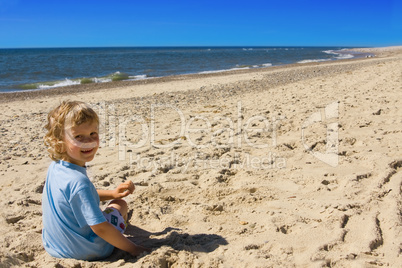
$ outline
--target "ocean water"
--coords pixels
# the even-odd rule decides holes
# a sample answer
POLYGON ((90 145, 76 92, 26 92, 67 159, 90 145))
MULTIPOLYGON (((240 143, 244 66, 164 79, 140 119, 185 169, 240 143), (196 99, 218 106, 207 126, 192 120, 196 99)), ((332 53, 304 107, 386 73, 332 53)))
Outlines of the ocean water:
POLYGON ((13 91, 45 89, 69 85, 88 83, 98 83, 122 80, 134 80, 182 74, 221 72, 235 69, 258 68, 295 63, 316 62, 352 58, 359 55, 349 53, 345 47, 126 47, 117 48, 47 48, 25 49, 0 49, 0 93, 13 91))

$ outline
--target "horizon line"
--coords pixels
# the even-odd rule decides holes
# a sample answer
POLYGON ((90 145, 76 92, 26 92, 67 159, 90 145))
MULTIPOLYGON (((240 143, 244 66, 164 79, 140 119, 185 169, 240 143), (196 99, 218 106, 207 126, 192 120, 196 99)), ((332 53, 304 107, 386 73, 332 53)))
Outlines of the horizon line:
POLYGON ((24 47, 0 47, 0 49, 63 49, 72 48, 70 49, 79 48, 260 48, 281 47, 323 47, 334 47, 357 48, 367 48, 384 47, 388 46, 367 46, 333 45, 159 45, 150 45, 148 46, 58 46, 50 47, 52 46, 24 47))

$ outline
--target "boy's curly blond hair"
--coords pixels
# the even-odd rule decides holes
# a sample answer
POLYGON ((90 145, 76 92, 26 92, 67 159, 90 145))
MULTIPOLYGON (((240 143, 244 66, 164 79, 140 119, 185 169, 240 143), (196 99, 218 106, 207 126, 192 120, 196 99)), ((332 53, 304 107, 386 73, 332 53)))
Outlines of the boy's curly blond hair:
POLYGON ((48 121, 45 127, 48 131, 44 138, 44 143, 47 148, 49 155, 52 160, 57 161, 63 159, 65 155, 64 140, 64 132, 66 127, 72 127, 77 126, 83 123, 92 122, 99 124, 99 120, 98 116, 94 110, 87 104, 83 102, 77 101, 64 101, 57 107, 48 113, 48 118, 47 116, 48 121))

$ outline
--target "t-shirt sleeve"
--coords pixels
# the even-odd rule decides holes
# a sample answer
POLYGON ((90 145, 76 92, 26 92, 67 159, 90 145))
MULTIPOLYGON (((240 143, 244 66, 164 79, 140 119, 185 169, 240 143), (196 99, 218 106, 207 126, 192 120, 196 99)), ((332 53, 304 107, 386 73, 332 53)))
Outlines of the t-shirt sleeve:
POLYGON ((99 224, 105 222, 106 220, 99 206, 98 202, 97 197, 89 187, 84 187, 75 194, 72 198, 70 202, 72 210, 75 216, 78 223, 81 228, 87 225, 91 226, 99 224))

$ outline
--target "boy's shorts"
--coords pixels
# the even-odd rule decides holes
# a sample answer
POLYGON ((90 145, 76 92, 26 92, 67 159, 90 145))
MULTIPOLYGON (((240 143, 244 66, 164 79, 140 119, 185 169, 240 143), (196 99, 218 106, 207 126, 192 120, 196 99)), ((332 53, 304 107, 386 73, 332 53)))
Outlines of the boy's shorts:
POLYGON ((124 219, 120 213, 116 208, 111 207, 107 207, 103 212, 103 214, 107 221, 112 224, 115 228, 123 234, 126 229, 127 224, 126 223, 124 219))

